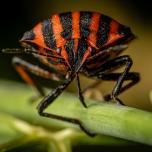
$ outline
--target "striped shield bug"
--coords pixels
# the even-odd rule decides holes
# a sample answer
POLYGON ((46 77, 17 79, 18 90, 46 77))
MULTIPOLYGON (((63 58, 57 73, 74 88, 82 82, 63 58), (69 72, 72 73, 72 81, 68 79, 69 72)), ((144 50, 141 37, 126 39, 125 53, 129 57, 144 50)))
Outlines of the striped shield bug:
POLYGON ((118 95, 134 85, 139 81, 139 73, 135 72, 129 72, 133 62, 131 58, 127 55, 120 56, 120 53, 127 48, 129 43, 135 38, 134 34, 131 32, 130 28, 105 15, 95 12, 88 12, 82 11, 80 12, 71 12, 56 14, 45 20, 37 24, 33 29, 26 32, 21 39, 20 42, 23 48, 15 49, 4 49, 3 52, 22 53, 31 53, 35 57, 39 59, 44 65, 50 68, 50 71, 29 63, 18 57, 13 57, 13 64, 16 70, 27 83, 37 89, 40 95, 45 97, 39 104, 37 108, 40 115, 45 117, 54 118, 74 123, 79 125, 86 133, 91 135, 82 125, 79 120, 44 112, 44 111, 68 86, 76 77, 78 88, 79 98, 83 106, 87 108, 83 95, 83 91, 80 86, 79 74, 82 74, 86 76, 97 80, 116 81, 116 83, 113 89, 111 94, 105 95, 105 100, 115 99, 118 103, 123 104, 123 103, 118 97, 118 95), (29 75, 28 72, 30 72, 39 76, 49 79, 62 82, 59 86, 52 91, 46 96, 42 88, 35 83, 29 75), (116 69, 120 68, 120 67, 124 66, 124 70, 122 73, 112 72, 116 69), (128 81, 128 83, 123 84, 124 81, 128 81))

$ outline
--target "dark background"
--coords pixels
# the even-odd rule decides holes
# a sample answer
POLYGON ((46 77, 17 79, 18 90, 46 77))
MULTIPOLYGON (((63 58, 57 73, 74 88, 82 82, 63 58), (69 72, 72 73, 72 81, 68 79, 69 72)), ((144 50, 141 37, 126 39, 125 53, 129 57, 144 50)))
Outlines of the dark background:
MULTIPOLYGON (((132 69, 132 71, 137 71, 141 73, 141 82, 137 85, 119 97, 124 100, 127 105, 141 108, 143 109, 152 110, 152 106, 149 99, 149 94, 152 87, 152 27, 152 6, 150 0, 85 0, 23 0, 18 1, 16 0, 11 1, 7 1, 1 0, 0 19, 0 48, 15 48, 20 46, 18 41, 22 36, 24 32, 32 28, 36 24, 40 21, 51 16, 52 14, 60 12, 65 12, 75 10, 80 10, 97 11, 112 17, 124 24, 130 26, 132 30, 135 34, 137 38, 124 53, 129 54, 132 58, 134 62, 132 69)), ((12 67, 11 62, 12 55, 0 54, 0 79, 10 80, 23 82, 12 67)), ((100 86, 100 90, 103 92, 110 91, 113 85, 113 84, 107 82, 100 86)), ((84 86, 86 83, 86 78, 82 77, 83 82, 82 83, 84 86)), ((73 91, 76 89, 72 86, 68 89, 73 91)), ((26 55, 27 61, 32 59, 26 55)))

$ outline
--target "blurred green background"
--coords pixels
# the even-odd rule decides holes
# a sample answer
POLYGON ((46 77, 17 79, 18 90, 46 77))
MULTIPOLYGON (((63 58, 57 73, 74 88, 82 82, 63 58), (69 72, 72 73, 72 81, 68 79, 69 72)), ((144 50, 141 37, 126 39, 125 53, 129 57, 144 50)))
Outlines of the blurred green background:
MULTIPOLYGON (((22 36, 24 32, 32 28, 38 22, 46 18, 55 13, 77 10, 97 11, 112 17, 117 20, 123 24, 130 26, 133 32, 138 38, 130 44, 130 47, 122 54, 129 54, 134 62, 133 66, 130 71, 138 71, 141 75, 141 82, 121 95, 119 96, 125 104, 131 106, 138 107, 143 109, 152 110, 152 105, 149 99, 149 93, 152 88, 152 38, 152 6, 150 1, 146 0, 42 0, 23 0, 19 1, 15 0, 11 1, 5 1, 1 0, 1 4, 0 17, 0 48, 13 48, 19 47, 18 41, 22 36)), ((12 80, 17 81, 23 82, 12 67, 11 62, 12 55, 8 54, 0 54, 0 79, 12 80)), ((113 83, 109 82, 103 82, 100 88, 101 92, 107 92, 111 90, 113 83)), ((76 85, 74 83, 68 90, 74 91, 76 87, 72 87, 76 85)), ((84 77, 82 84, 85 85, 87 80, 84 77)), ((28 56, 24 56, 29 61, 33 59, 28 56)), ((47 84, 49 82, 42 81, 43 84, 47 84)), ((50 82, 50 86, 52 86, 52 82, 50 82)), ((42 80, 38 78, 38 81, 42 80)))

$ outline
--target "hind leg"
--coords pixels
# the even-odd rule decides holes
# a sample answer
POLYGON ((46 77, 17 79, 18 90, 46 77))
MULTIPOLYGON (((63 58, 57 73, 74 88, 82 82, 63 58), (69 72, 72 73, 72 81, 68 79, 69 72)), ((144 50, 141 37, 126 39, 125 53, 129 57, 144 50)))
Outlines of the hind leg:
MULTIPOLYGON (((35 98, 39 98, 40 97, 45 96, 45 93, 41 86, 33 80, 29 74, 30 73, 32 73, 38 76, 48 79, 58 81, 60 80, 60 77, 53 73, 49 73, 51 72, 45 70, 41 68, 36 65, 34 65, 25 61, 20 58, 16 57, 14 57, 12 61, 14 67, 19 74, 26 83, 33 88, 38 92, 38 96, 36 97, 35 98)), ((33 99, 34 100, 34 97, 33 99)))

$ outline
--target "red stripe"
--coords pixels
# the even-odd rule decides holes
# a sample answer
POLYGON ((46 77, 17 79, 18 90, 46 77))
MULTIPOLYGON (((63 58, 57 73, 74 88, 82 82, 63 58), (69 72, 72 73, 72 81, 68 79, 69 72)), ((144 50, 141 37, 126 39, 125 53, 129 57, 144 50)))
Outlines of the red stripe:
POLYGON ((112 43, 122 37, 118 32, 119 24, 117 21, 113 20, 112 19, 110 26, 110 30, 107 43, 103 45, 105 46, 111 43, 112 43))
POLYGON ((32 42, 43 48, 49 49, 50 50, 50 48, 48 48, 44 42, 44 39, 43 34, 41 28, 42 30, 42 25, 43 24, 39 23, 33 28, 33 31, 35 35, 34 39, 33 40, 29 40, 32 42))
POLYGON ((56 42, 56 46, 59 47, 63 46, 64 45, 66 41, 61 35, 61 33, 63 30, 62 26, 60 22, 60 18, 59 15, 53 15, 51 19, 52 21, 52 25, 55 38, 56 42))
POLYGON ((68 54, 65 49, 64 46, 66 42, 66 40, 61 36, 61 32, 63 32, 63 29, 61 24, 59 15, 55 14, 57 15, 53 15, 51 19, 52 21, 52 25, 55 38, 56 42, 56 45, 58 48, 62 47, 61 55, 65 60, 69 67, 70 67, 68 60, 68 54))
POLYGON ((80 19, 80 12, 72 12, 72 37, 73 39, 80 38, 80 25, 79 27, 80 19))
POLYGON ((91 22, 89 27, 90 31, 90 32, 88 39, 89 43, 90 42, 92 46, 96 47, 97 36, 97 32, 99 27, 99 23, 101 14, 97 13, 93 13, 92 16, 91 22))

